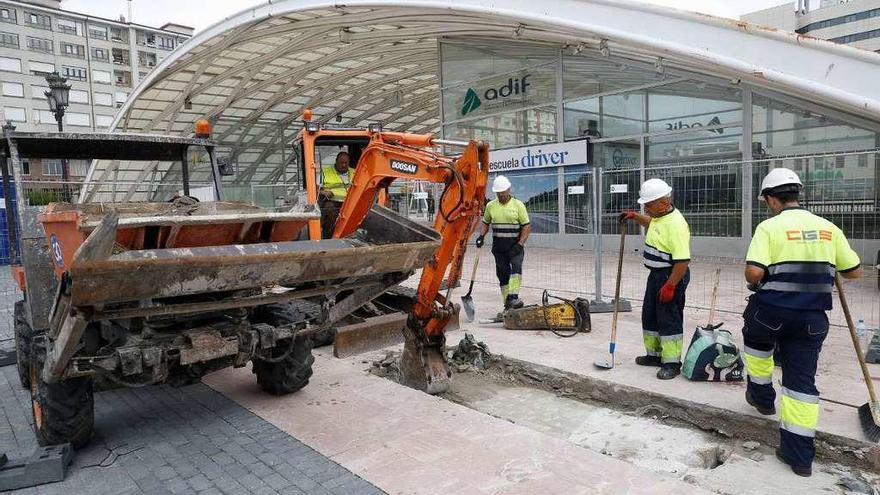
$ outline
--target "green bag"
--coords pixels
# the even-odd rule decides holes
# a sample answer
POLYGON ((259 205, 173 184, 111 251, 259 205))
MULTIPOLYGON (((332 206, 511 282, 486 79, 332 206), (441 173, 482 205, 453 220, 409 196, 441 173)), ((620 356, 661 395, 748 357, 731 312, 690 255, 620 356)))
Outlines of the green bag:
POLYGON ((720 329, 721 324, 704 327, 697 327, 695 331, 685 357, 682 367, 682 374, 691 381, 742 381, 744 377, 744 364, 738 349, 732 340, 732 336, 729 331, 720 329))

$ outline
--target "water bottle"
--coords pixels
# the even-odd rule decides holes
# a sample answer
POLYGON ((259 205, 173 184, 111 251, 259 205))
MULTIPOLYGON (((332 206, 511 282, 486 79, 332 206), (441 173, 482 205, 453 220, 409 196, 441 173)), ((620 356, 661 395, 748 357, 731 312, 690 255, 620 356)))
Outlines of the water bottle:
POLYGON ((860 344, 862 348, 863 352, 866 352, 869 344, 869 340, 871 336, 871 332, 869 332, 864 320, 865 319, 859 319, 856 324, 856 333, 859 339, 860 344))

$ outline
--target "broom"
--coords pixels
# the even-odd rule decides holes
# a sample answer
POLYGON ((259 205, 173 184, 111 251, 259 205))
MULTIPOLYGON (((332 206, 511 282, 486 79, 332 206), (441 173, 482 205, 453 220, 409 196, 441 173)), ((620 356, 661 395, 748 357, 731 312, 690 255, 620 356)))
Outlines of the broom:
POLYGON ((835 284, 837 288, 838 294, 857 356, 869 394, 869 402, 859 407, 858 411, 862 428, 867 437, 874 442, 880 441, 880 405, 869 371, 865 362, 861 347, 849 309, 839 275, 835 275, 835 284))

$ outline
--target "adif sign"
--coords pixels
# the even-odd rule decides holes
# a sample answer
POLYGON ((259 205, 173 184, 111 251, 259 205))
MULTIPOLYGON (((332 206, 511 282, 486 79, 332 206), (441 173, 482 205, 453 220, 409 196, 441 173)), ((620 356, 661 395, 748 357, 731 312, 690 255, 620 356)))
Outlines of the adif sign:
POLYGON ((546 143, 517 148, 493 151, 490 150, 490 172, 505 172, 574 165, 587 165, 587 146, 586 139, 561 143, 546 143))

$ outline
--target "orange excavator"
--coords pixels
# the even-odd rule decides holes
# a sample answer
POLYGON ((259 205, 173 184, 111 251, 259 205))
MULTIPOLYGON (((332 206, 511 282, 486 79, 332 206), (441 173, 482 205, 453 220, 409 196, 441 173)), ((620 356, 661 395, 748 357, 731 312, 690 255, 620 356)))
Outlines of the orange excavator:
MULTIPOLYGON (((450 301, 450 291, 460 280, 467 243, 477 224, 482 209, 489 168, 488 145, 479 141, 462 142, 437 139, 432 134, 411 134, 385 131, 375 125, 367 129, 323 128, 310 120, 307 111, 307 119, 295 145, 310 202, 319 202, 320 156, 334 158, 338 152, 347 152, 355 166, 346 198, 340 205, 327 202, 321 207, 326 211, 339 210, 332 215, 323 215, 323 222, 334 222, 331 238, 340 239, 354 235, 371 210, 381 209, 387 200, 388 187, 397 179, 446 184, 439 201, 434 229, 440 237, 440 246, 423 268, 417 292, 404 329, 404 351, 400 363, 403 380, 407 385, 434 394, 444 392, 448 387, 449 374, 445 360, 445 332, 450 325, 458 321, 459 306, 450 301), (454 158, 435 151, 440 146, 463 148, 461 154, 454 158), (444 294, 440 292, 444 281, 447 288, 444 294)), ((322 231, 318 221, 311 221, 308 236, 314 240, 319 239, 322 231)))

